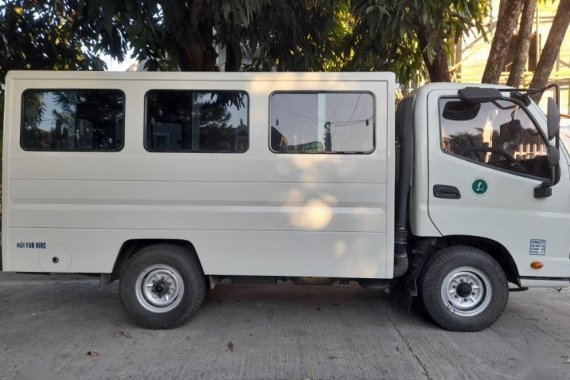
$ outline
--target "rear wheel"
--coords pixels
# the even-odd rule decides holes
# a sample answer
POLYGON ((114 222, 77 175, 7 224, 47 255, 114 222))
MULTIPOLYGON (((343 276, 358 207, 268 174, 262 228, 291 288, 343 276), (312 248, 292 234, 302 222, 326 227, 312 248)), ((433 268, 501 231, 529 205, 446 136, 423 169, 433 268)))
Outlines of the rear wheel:
POLYGON ((121 301, 131 320, 143 328, 158 329, 167 329, 179 327, 189 320, 195 313, 202 303, 205 295, 206 282, 199 263, 195 256, 183 247, 170 244, 155 244, 142 249, 131 257, 121 271, 120 288, 121 301))
POLYGON ((420 281, 421 296, 425 309, 437 324, 446 329, 454 331, 478 331, 486 328, 496 321, 505 309, 508 298, 508 283, 504 272, 500 265, 491 256, 476 248, 465 246, 454 246, 443 249, 433 256, 425 265, 420 281))

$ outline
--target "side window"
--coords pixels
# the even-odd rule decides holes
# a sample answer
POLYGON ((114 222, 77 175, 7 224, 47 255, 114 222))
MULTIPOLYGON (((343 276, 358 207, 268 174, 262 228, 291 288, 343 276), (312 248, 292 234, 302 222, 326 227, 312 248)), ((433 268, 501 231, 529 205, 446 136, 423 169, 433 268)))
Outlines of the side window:
POLYGON ((373 94, 366 92, 346 92, 294 93, 274 93, 270 99, 270 147, 273 152, 282 153, 371 153, 374 149, 374 129, 375 119, 373 94))
POLYGON ((465 159, 510 172, 544 178, 549 178, 550 174, 547 163, 547 150, 544 138, 539 132, 527 113, 517 105, 509 100, 499 100, 495 102, 473 105, 463 102, 458 99, 442 98, 439 102, 440 123, 441 131, 441 147, 444 152, 459 156, 465 159))
POLYGON ((153 90, 146 93, 146 128, 145 149, 154 152, 198 152, 243 153, 249 148, 248 94, 242 91, 207 91, 153 90))
POLYGON ((118 90, 28 90, 23 93, 22 100, 22 112, 21 147, 26 150, 37 151, 118 151, 122 149, 124 137, 124 114, 125 96, 123 92, 118 90))

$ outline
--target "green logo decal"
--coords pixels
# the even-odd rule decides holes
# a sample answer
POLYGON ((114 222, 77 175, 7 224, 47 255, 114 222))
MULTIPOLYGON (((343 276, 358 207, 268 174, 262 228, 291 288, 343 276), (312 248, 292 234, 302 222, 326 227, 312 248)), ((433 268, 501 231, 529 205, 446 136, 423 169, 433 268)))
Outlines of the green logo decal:
POLYGON ((489 188, 488 184, 485 179, 480 178, 478 178, 473 181, 472 186, 472 191, 477 195, 483 195, 487 192, 489 188))

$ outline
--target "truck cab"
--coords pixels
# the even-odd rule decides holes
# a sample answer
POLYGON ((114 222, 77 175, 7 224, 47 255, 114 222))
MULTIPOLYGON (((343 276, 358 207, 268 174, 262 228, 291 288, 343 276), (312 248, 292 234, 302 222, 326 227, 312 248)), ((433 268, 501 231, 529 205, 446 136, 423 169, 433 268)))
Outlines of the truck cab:
MULTIPOLYGON (((570 270, 568 229, 570 220, 568 155, 558 138, 559 113, 553 101, 549 98, 549 115, 545 115, 526 93, 496 86, 434 83, 421 87, 399 103, 396 124, 402 136, 403 118, 413 125, 411 181, 407 227, 418 248, 413 248, 409 257, 416 262, 406 274, 416 271, 420 280, 419 293, 423 293, 424 303, 436 320, 451 329, 465 329, 464 320, 474 321, 494 307, 493 302, 506 296, 505 283, 496 283, 496 277, 483 270, 479 262, 490 256, 505 274, 508 281, 521 288, 537 286, 560 287, 567 286, 570 270), (426 284, 426 274, 435 263, 442 272, 427 279, 438 284, 426 284)), ((400 181, 406 175, 400 167, 400 181)), ((397 194, 406 190, 397 188, 397 194)), ((406 160, 400 155, 400 162, 406 160)))

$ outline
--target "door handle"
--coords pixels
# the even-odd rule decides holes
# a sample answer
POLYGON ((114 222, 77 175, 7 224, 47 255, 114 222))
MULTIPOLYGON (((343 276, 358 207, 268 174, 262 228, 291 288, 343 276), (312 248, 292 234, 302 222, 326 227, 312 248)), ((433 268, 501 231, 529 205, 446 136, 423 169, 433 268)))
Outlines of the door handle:
POLYGON ((459 199, 462 197, 458 188, 454 186, 444 185, 436 184, 438 185, 434 185, 433 189, 433 193, 434 197, 438 198, 447 199, 459 199))

